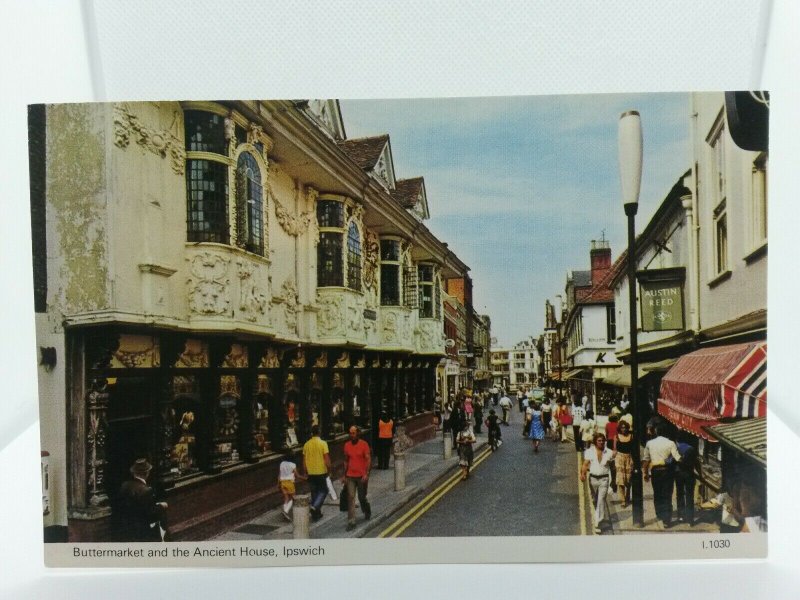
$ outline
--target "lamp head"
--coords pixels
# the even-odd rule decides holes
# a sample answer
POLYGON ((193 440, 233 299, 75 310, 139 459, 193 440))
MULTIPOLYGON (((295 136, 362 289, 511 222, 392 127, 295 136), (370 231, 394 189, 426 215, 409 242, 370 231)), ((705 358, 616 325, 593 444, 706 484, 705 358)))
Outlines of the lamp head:
POLYGON ((642 137, 641 120, 638 111, 631 110, 623 113, 620 117, 618 129, 619 165, 623 205, 637 205, 640 191, 642 167, 642 137))

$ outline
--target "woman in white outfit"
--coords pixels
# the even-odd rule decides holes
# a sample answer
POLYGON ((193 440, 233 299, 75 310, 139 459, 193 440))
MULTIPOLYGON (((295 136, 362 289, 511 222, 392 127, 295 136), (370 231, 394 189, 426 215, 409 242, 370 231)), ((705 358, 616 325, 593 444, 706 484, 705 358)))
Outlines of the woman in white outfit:
POLYGON ((606 510, 606 498, 609 490, 611 474, 610 463, 614 460, 616 453, 606 448, 606 439, 604 433, 595 433, 592 439, 592 447, 587 448, 584 452, 584 460, 581 471, 580 478, 581 482, 585 481, 588 473, 591 492, 595 507, 593 518, 595 533, 601 533, 600 524, 608 518, 606 510))

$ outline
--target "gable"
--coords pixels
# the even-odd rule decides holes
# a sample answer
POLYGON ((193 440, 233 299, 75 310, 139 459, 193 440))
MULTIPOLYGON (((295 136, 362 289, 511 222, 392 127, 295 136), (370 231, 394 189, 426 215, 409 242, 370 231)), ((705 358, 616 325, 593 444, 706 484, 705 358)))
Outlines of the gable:
POLYGON ((318 123, 333 139, 338 141, 346 139, 344 125, 338 100, 334 99, 313 99, 308 101, 308 109, 315 118, 318 123))
POLYGON ((364 171, 389 190, 394 190, 396 184, 390 140, 388 135, 337 141, 338 146, 364 171))

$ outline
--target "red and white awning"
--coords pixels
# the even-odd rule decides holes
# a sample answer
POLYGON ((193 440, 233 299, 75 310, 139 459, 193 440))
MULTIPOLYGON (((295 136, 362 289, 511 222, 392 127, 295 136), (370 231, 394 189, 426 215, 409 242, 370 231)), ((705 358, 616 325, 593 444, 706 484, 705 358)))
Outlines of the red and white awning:
POLYGON ((700 349, 681 357, 662 379, 658 407, 660 413, 678 426, 706 439, 710 436, 702 427, 716 424, 720 418, 746 418, 766 416, 767 388, 767 346, 765 342, 759 342, 700 349))

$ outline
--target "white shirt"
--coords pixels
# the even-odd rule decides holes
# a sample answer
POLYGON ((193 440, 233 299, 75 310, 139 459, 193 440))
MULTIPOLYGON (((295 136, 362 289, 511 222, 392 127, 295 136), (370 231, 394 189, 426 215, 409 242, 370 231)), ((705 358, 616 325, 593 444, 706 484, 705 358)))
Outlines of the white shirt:
POLYGON ((580 426, 581 423, 585 415, 584 409, 578 405, 574 405, 572 408, 573 426, 580 426))
POLYGON ((512 405, 511 399, 506 396, 504 396, 499 400, 499 405, 502 407, 511 407, 512 405))
POLYGON ((584 450, 584 460, 589 461, 589 474, 597 476, 610 475, 610 469, 609 464, 612 460, 613 452, 607 447, 603 449, 602 457, 598 459, 596 446, 584 450))
POLYGON ((680 461, 681 457, 674 442, 662 436, 659 436, 648 441, 645 447, 642 460, 650 462, 650 466, 663 466, 667 464, 668 457, 672 456, 675 461, 680 461))
POLYGON ((596 429, 596 422, 592 419, 583 419, 580 424, 579 430, 583 441, 591 441, 596 429))
POLYGON ((296 466, 294 462, 288 461, 281 461, 279 468, 279 481, 295 481, 296 466))

